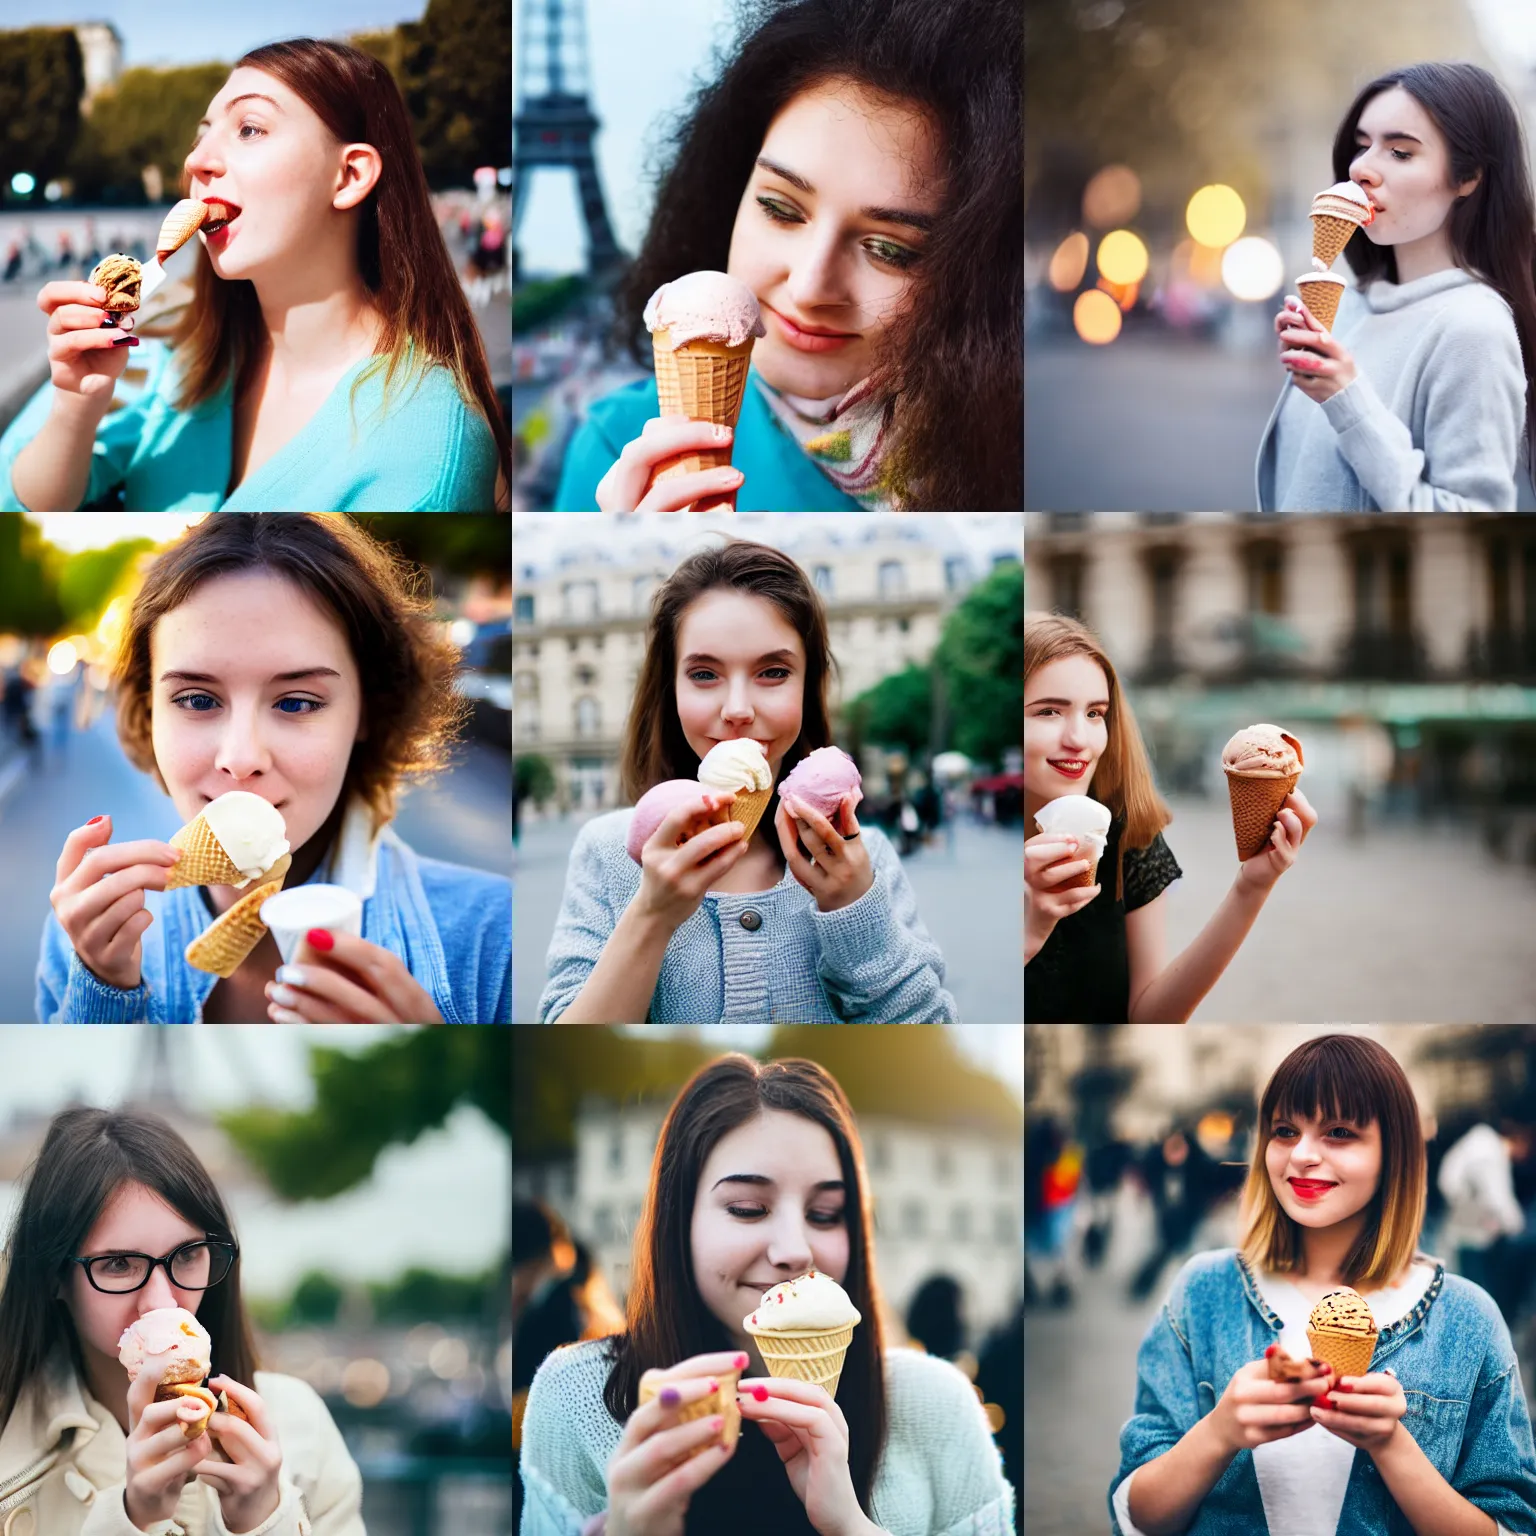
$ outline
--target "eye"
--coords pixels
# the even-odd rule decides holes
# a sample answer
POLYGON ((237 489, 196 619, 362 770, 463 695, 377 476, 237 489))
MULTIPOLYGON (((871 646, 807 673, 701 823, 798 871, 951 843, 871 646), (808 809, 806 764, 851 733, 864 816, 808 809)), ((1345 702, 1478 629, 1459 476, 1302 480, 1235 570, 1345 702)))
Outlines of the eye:
MULTIPOLYGON (((766 1215, 766 1209, 759 1207, 744 1207, 732 1205, 727 1207, 727 1213, 741 1220, 754 1220, 766 1215)), ((810 1212, 808 1219, 814 1224, 825 1227, 831 1227, 841 1224, 844 1214, 840 1211, 835 1213, 821 1212, 810 1212)))
POLYGON ((783 667, 774 667, 763 670, 765 676, 771 673, 778 673, 782 675, 782 678, 787 678, 791 675, 790 669, 783 667))
POLYGON ((691 671, 686 674, 689 681, 697 681, 701 678, 710 678, 714 676, 713 672, 708 669, 701 668, 691 671))
POLYGON ((868 242, 865 248, 874 260, 903 271, 921 260, 919 253, 889 240, 880 239, 868 242))
POLYGON ((755 200, 768 218, 778 224, 798 224, 806 222, 794 209, 786 204, 759 194, 755 200))
POLYGON ((1394 158, 1400 161, 1405 162, 1412 158, 1411 154, 1405 151, 1394 149, 1392 152, 1394 158))
MULTIPOLYGON (((285 697, 277 702, 277 707, 287 716, 312 714, 328 706, 323 701, 293 697, 285 697), (308 706, 299 710, 287 710, 280 707, 289 704, 308 706)), ((186 712, 208 714, 212 708, 205 708, 198 701, 206 700, 208 705, 215 709, 219 702, 207 693, 195 692, 177 696, 171 702, 186 712)))
POLYGON ((258 125, 250 122, 243 122, 240 127, 239 132, 239 137, 244 141, 248 128, 254 134, 260 136, 264 136, 267 131, 258 125))

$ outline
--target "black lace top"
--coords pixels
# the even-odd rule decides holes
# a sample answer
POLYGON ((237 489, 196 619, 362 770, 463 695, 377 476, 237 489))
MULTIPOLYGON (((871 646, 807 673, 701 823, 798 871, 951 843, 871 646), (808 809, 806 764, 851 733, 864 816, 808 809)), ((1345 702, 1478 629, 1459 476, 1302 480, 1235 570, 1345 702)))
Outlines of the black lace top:
POLYGON ((1118 819, 1112 826, 1099 869, 1101 892, 1088 906, 1059 923, 1025 971, 1025 1017, 1028 1022, 1126 1023, 1129 1009, 1130 976, 1125 921, 1127 913, 1149 904, 1183 873, 1160 833, 1146 849, 1126 849, 1124 860, 1124 900, 1116 900, 1114 875, 1122 826, 1118 819))

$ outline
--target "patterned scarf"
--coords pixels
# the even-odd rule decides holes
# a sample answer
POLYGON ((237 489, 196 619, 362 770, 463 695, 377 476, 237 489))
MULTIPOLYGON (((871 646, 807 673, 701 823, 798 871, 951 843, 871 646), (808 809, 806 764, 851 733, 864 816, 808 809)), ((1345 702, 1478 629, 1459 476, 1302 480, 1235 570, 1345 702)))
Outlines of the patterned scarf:
POLYGON ((840 396, 820 401, 782 394, 767 384, 755 370, 751 375, 773 415, 816 465, 837 487, 869 511, 890 512, 903 509, 883 475, 893 432, 894 397, 878 397, 867 378, 840 396))

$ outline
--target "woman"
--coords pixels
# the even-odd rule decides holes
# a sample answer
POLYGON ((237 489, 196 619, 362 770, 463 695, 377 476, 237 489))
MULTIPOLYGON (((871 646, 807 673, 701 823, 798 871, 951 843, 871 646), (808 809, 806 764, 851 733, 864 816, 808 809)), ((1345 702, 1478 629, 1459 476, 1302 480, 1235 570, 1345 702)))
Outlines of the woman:
POLYGON ((1113 813, 1107 842, 1092 886, 1074 887, 1070 883, 1093 868, 1076 838, 1043 831, 1025 841, 1026 1017, 1030 1022, 1185 1022, 1219 979, 1247 936, 1278 879, 1291 867, 1317 816, 1299 790, 1292 792, 1277 816, 1267 849, 1242 863, 1223 902, 1187 950, 1170 962, 1166 955, 1164 891, 1183 874, 1161 834, 1172 815, 1158 794, 1134 716, 1103 646, 1086 626, 1060 614, 1032 614, 1025 620, 1025 827, 1046 804, 1064 795, 1090 795, 1113 813))
POLYGON ((745 401, 733 434, 678 417, 660 418, 654 378, 616 391, 595 403, 568 449, 555 505, 558 510, 674 510, 729 494, 744 508, 781 510, 1012 509, 1022 506, 1021 374, 1018 296, 1022 290, 1020 99, 1021 11, 1006 0, 756 0, 746 6, 743 37, 677 129, 644 244, 620 292, 620 327, 637 360, 648 364, 651 348, 641 314, 655 289, 693 270, 725 270, 754 290, 768 333, 756 342, 745 401), (648 484, 657 465, 683 450, 718 446, 732 440, 733 466, 648 484))
POLYGON ((676 1536, 729 1531, 777 1536, 1001 1536, 1014 1530, 1012 1495, 974 1389, 953 1365, 920 1352, 884 1348, 864 1160, 852 1112, 839 1085, 820 1065, 799 1058, 760 1064, 732 1053, 700 1069, 681 1090, 662 1127, 635 1241, 624 1334, 551 1353, 535 1375, 525 1415, 521 1469, 526 1491, 522 1536, 676 1536), (839 1282, 860 1314, 833 1398, 820 1385, 765 1376, 754 1338, 741 1326, 765 1289, 815 1268, 839 1282), (724 1445, 718 1417, 684 1420, 679 1411, 709 1396, 722 1376, 740 1372, 740 1440, 724 1445), (638 1387, 648 1373, 664 1390, 641 1406, 638 1387))
POLYGON ((1432 1531, 1437 1536, 1488 1536, 1536 1530, 1536 1450, 1509 1330, 1488 1295, 1416 1248, 1426 1199, 1425 1146, 1412 1090, 1397 1061, 1373 1040, 1338 1035, 1311 1039, 1286 1056, 1264 1089, 1243 1202, 1242 1247, 1197 1256, 1186 1262, 1140 1348, 1135 1413, 1121 1432, 1121 1460, 1109 1498, 1115 1536, 1210 1536, 1237 1530, 1348 1531, 1363 1536, 1432 1531), (1338 1376, 1326 1363, 1302 1381, 1271 1380, 1271 1356, 1313 1357, 1306 1321, 1320 1297, 1341 1286, 1360 1293, 1379 1331, 1367 1374, 1338 1376))
POLYGON ((1261 441, 1256 469, 1260 510, 1391 511, 1516 510, 1516 473, 1523 439, 1528 464, 1536 441, 1536 402, 1530 387, 1536 372, 1536 217, 1518 111, 1492 75, 1474 65, 1429 63, 1393 71, 1362 88, 1333 143, 1334 178, 1354 181, 1372 201, 1374 217, 1344 249, 1361 287, 1344 293, 1332 335, 1294 295, 1275 319, 1281 360, 1296 388, 1284 388, 1261 441))
POLYGON ((223 1200, 204 1166, 182 1138, 159 1115, 76 1106, 55 1115, 24 1190, 8 1243, 0 1315, 0 1526, 7 1536, 132 1536, 169 1530, 259 1532, 264 1536, 362 1536, 360 1474, 321 1398, 302 1379, 260 1371, 242 1294, 240 1249, 223 1200), (185 1403, 151 1401, 157 1380, 144 1372, 131 1384, 118 1356, 118 1339, 145 1312, 177 1306, 194 1313, 209 1335, 215 1373, 207 1383, 244 1413, 217 1412, 190 1442, 180 1427, 199 1415, 185 1403), (214 1436, 227 1461, 214 1456, 214 1436))
POLYGON ((411 567, 344 517, 268 514, 204 520, 154 560, 129 609, 115 662, 118 733, 127 757, 171 797, 179 823, 190 823, 210 801, 234 789, 255 793, 281 812, 293 854, 286 889, 314 880, 347 886, 363 900, 363 937, 315 928, 286 966, 268 932, 227 980, 190 966, 183 952, 215 918, 251 892, 225 886, 164 888, 179 850, 155 838, 113 843, 111 815, 96 814, 68 835, 58 861, 38 972, 38 1018, 44 1022, 314 1022, 506 1023, 510 1017, 510 881, 505 877, 417 856, 390 828, 402 786, 443 766, 466 709, 452 685, 459 652, 441 637, 411 567))
POLYGON ((638 866, 625 850, 632 810, 614 811, 585 823, 573 847, 539 1010, 540 1022, 591 1023, 719 1021, 938 1022, 955 1018, 954 999, 943 989, 944 961, 920 917, 902 866, 879 828, 859 824, 852 792, 839 805, 835 823, 799 799, 783 804, 776 788, 803 757, 831 743, 827 693, 831 656, 825 611, 809 577, 789 556, 769 546, 737 540, 685 559, 657 592, 621 754, 622 789, 634 801, 664 779, 695 779, 702 759, 720 741, 749 737, 761 743, 774 775, 775 793, 751 839, 735 821, 710 824, 735 796, 700 790, 698 801, 678 805, 651 834, 638 866))
POLYGON ((113 411, 114 390, 138 344, 131 314, 119 326, 103 323, 104 290, 71 280, 42 288, 51 378, 0 440, 0 506, 13 510, 73 510, 120 495, 127 510, 374 510, 489 511, 503 503, 510 443, 478 329, 435 222, 404 102, 386 66, 346 44, 297 38, 246 53, 209 106, 183 167, 186 195, 222 202, 231 219, 212 234, 202 229, 192 295, 167 345, 155 341, 145 352, 146 381, 113 411))

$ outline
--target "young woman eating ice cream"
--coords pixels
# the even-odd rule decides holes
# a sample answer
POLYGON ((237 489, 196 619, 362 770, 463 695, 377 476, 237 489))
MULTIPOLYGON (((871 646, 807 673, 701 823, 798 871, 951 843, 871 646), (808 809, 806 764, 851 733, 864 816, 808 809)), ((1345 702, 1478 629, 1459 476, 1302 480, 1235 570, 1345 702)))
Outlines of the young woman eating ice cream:
MULTIPOLYGON (((840 1086, 820 1065, 799 1058, 762 1064, 733 1053, 702 1067, 680 1091, 661 1129, 635 1240, 624 1333, 552 1352, 534 1375, 524 1418, 521 1469, 526 1495, 522 1536, 718 1536, 1012 1536, 1014 1501, 976 1392, 957 1367, 918 1350, 885 1348, 866 1170, 854 1117, 840 1086), (822 1385, 767 1374, 751 1320, 767 1293, 812 1271, 834 1283, 785 1288, 808 1306, 851 1304, 857 1317, 833 1397, 822 1385), (722 1391, 739 1404, 740 1436, 725 1432, 728 1414, 684 1416, 722 1391)), ((848 1315, 816 1311, 816 1324, 848 1315)))
POLYGON ((801 799, 787 779, 813 749, 830 746, 828 686, 832 663, 824 608, 806 573, 780 550, 744 540, 688 557, 658 590, 624 738, 621 764, 625 795, 636 801, 662 781, 696 778, 706 758, 719 762, 735 741, 757 743, 772 775, 773 796, 750 838, 737 820, 713 825, 714 814, 734 804, 734 791, 701 782, 696 800, 676 804, 646 841, 638 864, 625 847, 635 810, 614 811, 586 822, 573 847, 539 1010, 540 1022, 941 1022, 956 1017, 940 953, 923 923, 898 857, 878 828, 858 823, 855 789, 824 812, 813 805, 814 782, 801 799))
POLYGON ((315 1022, 504 1023, 510 1020, 510 881, 505 876, 420 857, 391 829, 401 788, 441 766, 464 718, 452 681, 459 653, 439 636, 431 611, 411 587, 418 574, 344 517, 269 514, 205 519, 154 561, 127 612, 114 672, 120 739, 128 758, 168 794, 183 825, 229 791, 247 791, 277 808, 292 852, 285 891, 313 881, 348 887, 362 902, 362 936, 316 928, 286 966, 270 933, 226 979, 188 965, 185 948, 255 886, 188 886, 165 890, 178 851, 158 837, 113 841, 113 817, 97 814, 68 834, 59 856, 38 971, 38 1018, 43 1022, 315 1022))
POLYGON ((646 309, 663 287, 700 270, 727 273, 755 294, 764 330, 753 347, 745 399, 735 431, 660 413, 655 381, 627 386, 595 402, 567 450, 554 506, 560 510, 672 510, 733 494, 742 510, 1013 509, 1022 505, 1020 295, 1022 276, 1019 64, 1022 12, 1014 0, 801 0, 786 4, 755 0, 721 75, 704 85, 676 133, 644 242, 620 293, 620 327, 638 362, 652 364, 646 309), (680 452, 732 447, 732 464, 651 483, 655 471, 680 452))
POLYGON ((1411 1531, 1442 1536, 1511 1536, 1536 1530, 1536 1453, 1517 1359, 1506 1323, 1488 1294, 1418 1249, 1426 1196, 1426 1147, 1412 1088, 1396 1060, 1374 1040, 1333 1034, 1308 1040, 1283 1060, 1263 1090, 1242 1207, 1240 1247, 1196 1255, 1184 1265, 1139 1348, 1135 1412, 1120 1433, 1120 1463, 1108 1496, 1114 1536, 1222 1536, 1235 1531, 1343 1532, 1379 1536, 1411 1531), (1377 1331, 1356 1354, 1369 1369, 1343 1372, 1303 1364, 1338 1349, 1316 1330, 1321 1299, 1345 1287, 1356 1293, 1349 1305, 1377 1331))
POLYGON ((1257 464, 1257 504, 1262 511, 1515 511, 1517 465, 1536 445, 1536 215, 1518 111, 1493 76, 1474 65, 1426 63, 1394 71, 1365 85, 1346 114, 1332 149, 1335 181, 1353 181, 1375 209, 1368 223, 1348 240, 1343 253, 1360 286, 1345 291, 1330 333, 1293 294, 1275 320, 1281 363, 1290 375, 1261 440, 1257 464))
POLYGON ((240 1249, 223 1198, 188 1143, 157 1114, 76 1106, 55 1115, 23 1190, 7 1241, 0 1305, 0 1528, 9 1536, 139 1536, 149 1532, 259 1532, 264 1536, 364 1536, 361 1477, 328 1411, 312 1386, 297 1378, 261 1370, 242 1294, 240 1249), (142 1349, 168 1343, 158 1316, 178 1308, 188 1315, 186 1348, 215 1369, 206 1386, 228 1404, 196 1427, 208 1410, 187 1400, 153 1401, 171 1354, 143 1358, 142 1349))
POLYGON ((184 192, 226 217, 199 228, 192 300, 142 347, 145 383, 128 395, 122 381, 128 358, 150 327, 103 326, 102 292, 82 282, 51 282, 42 289, 51 377, 0 440, 0 508, 51 512, 105 504, 116 495, 126 510, 491 511, 505 501, 510 444, 477 325, 436 225, 404 101, 384 64, 343 43, 299 39, 258 47, 243 57, 210 104, 184 164, 184 192))
POLYGON ((1086 844, 1076 837, 1045 830, 1025 837, 1025 1016, 1031 1022, 1185 1022, 1233 960, 1279 878, 1292 866, 1317 816, 1298 789, 1285 798, 1264 851, 1244 860, 1219 908, 1187 949, 1170 961, 1166 951, 1164 893, 1182 872, 1161 834, 1172 815, 1158 794, 1136 722, 1113 665, 1095 635, 1077 620, 1056 614, 1031 614, 1025 620, 1025 806, 1027 835, 1042 809, 1064 796, 1090 796, 1112 814, 1091 886, 1072 885, 1094 865, 1086 844))

